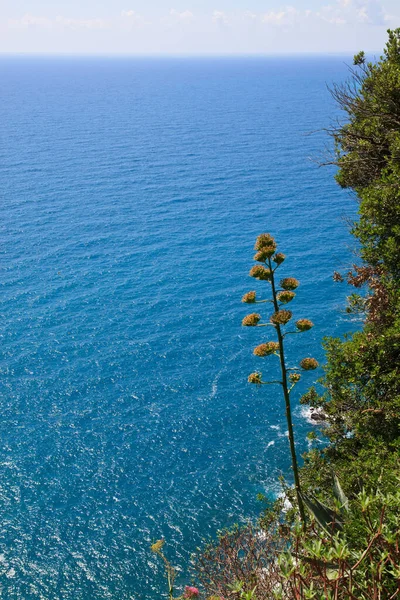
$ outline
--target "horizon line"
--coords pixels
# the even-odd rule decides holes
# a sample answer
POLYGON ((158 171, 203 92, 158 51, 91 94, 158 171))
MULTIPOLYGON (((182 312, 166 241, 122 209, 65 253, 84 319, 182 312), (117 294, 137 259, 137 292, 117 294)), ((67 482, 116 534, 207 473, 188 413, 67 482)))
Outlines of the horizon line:
MULTIPOLYGON (((318 56, 322 57, 333 56, 350 56, 359 52, 359 50, 349 50, 345 51, 303 51, 283 52, 249 53, 149 53, 126 53, 68 52, 40 52, 24 51, 18 52, 0 51, 0 57, 52 57, 56 58, 60 57, 87 58, 187 58, 189 59, 196 58, 200 59, 205 58, 262 58, 285 57, 310 56, 318 56)), ((365 54, 380 55, 382 51, 366 50, 365 54)))

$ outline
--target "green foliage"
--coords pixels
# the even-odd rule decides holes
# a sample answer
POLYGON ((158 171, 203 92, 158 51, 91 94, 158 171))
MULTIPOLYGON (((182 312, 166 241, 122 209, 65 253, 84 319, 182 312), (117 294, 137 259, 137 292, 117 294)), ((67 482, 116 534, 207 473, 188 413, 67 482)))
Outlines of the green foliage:
MULTIPOLYGON (((323 507, 332 519, 341 518, 341 529, 329 527, 318 518, 308 523, 305 530, 297 520, 289 526, 281 522, 282 515, 277 512, 262 534, 250 526, 239 527, 220 536, 217 543, 208 547, 200 558, 197 568, 199 578, 207 595, 212 598, 247 600, 306 600, 310 598, 340 600, 366 600, 395 598, 400 588, 400 482, 398 477, 386 491, 379 487, 370 493, 365 489, 348 499, 337 479, 333 474, 334 489, 340 501, 329 500, 336 508, 323 507)), ((322 503, 314 499, 312 513, 317 513, 322 503)))
POLYGON ((321 527, 329 534, 331 534, 336 531, 342 529, 342 523, 340 520, 340 515, 334 510, 324 504, 316 498, 312 498, 303 493, 303 501, 307 508, 321 527))
POLYGON ((232 585, 231 584, 230 589, 235 596, 240 600, 252 600, 255 598, 255 594, 257 586, 256 586, 251 590, 246 591, 245 588, 245 583, 242 581, 237 581, 232 585))
POLYGON ((363 315, 367 309, 367 305, 368 299, 356 293, 351 293, 347 298, 346 314, 354 314, 363 315))
POLYGON ((334 483, 333 490, 335 497, 339 503, 341 512, 345 511, 349 511, 349 500, 345 494, 340 483, 339 479, 336 474, 336 473, 333 472, 333 477, 334 483))
POLYGON ((333 93, 339 105, 348 114, 349 122, 334 132, 340 170, 337 176, 338 182, 344 187, 350 187, 358 191, 379 178, 384 170, 398 154, 400 103, 400 55, 399 51, 400 29, 389 32, 389 38, 383 56, 375 63, 366 61, 364 53, 360 53, 354 57, 355 70, 353 71, 351 80, 344 85, 335 86, 333 93))
POLYGON ((305 600, 309 598, 323 599, 330 598, 337 600, 370 600, 374 598, 394 598, 400 590, 400 489, 398 480, 396 487, 390 492, 384 494, 378 489, 372 495, 363 490, 354 498, 342 528, 333 535, 326 536, 326 528, 319 529, 311 525, 306 532, 299 529, 295 530, 289 549, 281 555, 279 560, 283 581, 275 592, 275 599, 294 599, 305 600))
MULTIPOLYGON (((336 163, 339 167, 336 179, 342 187, 354 189, 360 201, 358 221, 354 223, 352 232, 361 243, 361 257, 365 263, 377 269, 380 277, 384 277, 386 285, 390 287, 391 279, 400 277, 400 90, 400 29, 388 32, 388 40, 383 56, 375 63, 367 62, 363 51, 354 57, 355 68, 350 81, 343 85, 334 86, 333 95, 339 105, 346 113, 348 120, 346 124, 331 132, 336 146, 336 163)), ((398 305, 398 293, 395 293, 394 306, 398 305)))
POLYGON ((382 439, 390 443, 398 437, 400 422, 400 379, 399 375, 400 355, 400 320, 377 334, 370 326, 344 340, 329 338, 324 343, 327 359, 324 377, 319 380, 325 390, 321 397, 313 387, 302 399, 302 402, 322 409, 326 415, 328 426, 324 433, 333 443, 346 442, 351 435, 354 445, 361 439, 371 435, 376 439, 382 439))
POLYGON ((306 506, 315 520, 329 535, 333 535, 338 531, 343 529, 343 517, 349 510, 349 500, 345 494, 336 473, 332 472, 333 484, 333 492, 336 502, 335 508, 332 508, 326 505, 317 498, 303 494, 303 499, 306 506))
MULTIPOLYGON (((348 116, 349 122, 333 133, 336 142, 339 185, 355 190, 359 199, 359 218, 353 225, 352 232, 361 244, 360 255, 364 264, 354 267, 346 279, 357 288, 367 285, 367 294, 351 294, 346 312, 365 314, 366 321, 362 330, 347 336, 342 340, 329 338, 324 341, 327 361, 324 375, 319 381, 323 392, 312 387, 300 401, 323 412, 325 421, 324 431, 328 444, 323 450, 314 448, 306 454, 301 476, 303 488, 318 498, 312 507, 315 517, 326 528, 313 533, 309 531, 292 543, 287 561, 295 565, 289 577, 292 594, 284 598, 355 598, 364 600, 395 597, 399 592, 400 499, 398 474, 400 469, 400 162, 400 30, 390 31, 385 53, 376 64, 367 63, 363 52, 355 56, 352 82, 334 89, 334 96, 348 116), (329 528, 321 520, 323 502, 331 503, 331 468, 335 470, 334 483, 335 494, 342 506, 343 525, 331 544, 321 543, 329 528)), ((344 280, 337 274, 335 280, 344 280)))

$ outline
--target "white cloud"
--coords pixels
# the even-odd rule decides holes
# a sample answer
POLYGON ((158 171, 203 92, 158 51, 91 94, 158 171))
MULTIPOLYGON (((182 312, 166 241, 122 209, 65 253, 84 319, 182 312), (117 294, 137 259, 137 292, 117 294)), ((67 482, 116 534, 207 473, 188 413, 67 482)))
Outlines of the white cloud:
POLYGON ((229 21, 227 16, 225 12, 217 10, 214 10, 212 17, 213 22, 217 23, 221 25, 227 25, 229 21))
POLYGON ((275 26, 287 26, 306 19, 315 19, 324 21, 328 23, 340 26, 346 24, 354 25, 359 24, 382 25, 389 20, 379 0, 337 0, 336 2, 323 7, 320 11, 314 11, 309 9, 301 11, 292 6, 281 7, 273 9, 259 16, 262 23, 275 26))
POLYGON ((96 30, 107 29, 110 25, 108 21, 99 18, 89 19, 80 19, 70 18, 62 16, 57 16, 55 20, 55 24, 66 28, 77 29, 83 29, 96 30))
POLYGON ((136 11, 132 10, 124 10, 121 12, 121 16, 128 25, 129 27, 134 26, 140 26, 146 24, 146 21, 143 16, 137 13, 136 11))
POLYGON ((284 25, 293 24, 297 18, 301 15, 300 11, 291 6, 286 7, 286 8, 275 11, 273 10, 269 12, 262 15, 261 19, 263 23, 274 25, 284 25))
POLYGON ((253 21, 257 20, 258 17, 257 14, 250 11, 246 11, 244 14, 244 17, 247 19, 253 20, 253 21))
POLYGON ((32 27, 46 29, 60 28, 81 29, 88 29, 92 30, 105 29, 111 26, 109 22, 99 18, 89 19, 82 19, 70 18, 59 15, 53 19, 47 17, 37 16, 26 14, 19 19, 12 19, 8 20, 8 26, 11 28, 27 29, 32 27))
POLYGON ((192 11, 188 9, 189 3, 173 8, 175 0, 157 15, 145 4, 140 14, 134 10, 132 0, 125 0, 123 6, 108 17, 102 18, 97 13, 82 16, 78 11, 68 15, 18 13, 0 19, 0 51, 81 52, 139 53, 192 54, 236 54, 303 51, 307 52, 356 50, 363 47, 367 50, 373 50, 382 46, 386 37, 385 30, 388 26, 395 27, 400 17, 392 14, 397 12, 400 0, 320 0, 318 8, 312 8, 312 0, 303 0, 303 9, 299 8, 296 0, 270 0, 264 10, 253 8, 249 10, 244 4, 242 10, 232 8, 208 10, 204 7, 192 11), (386 15, 381 2, 385 2, 388 9, 386 15), (106 29, 108 35, 100 35, 106 29))
POLYGON ((385 15, 383 7, 378 0, 339 0, 334 4, 323 7, 322 10, 316 13, 318 17, 327 22, 340 25, 345 24, 360 24, 383 25, 387 18, 385 15))
POLYGON ((193 20, 194 16, 194 15, 191 11, 187 10, 180 12, 174 9, 170 9, 170 15, 176 18, 181 21, 189 21, 193 20))
MULTIPOLYGON (((380 0, 334 0, 317 11, 313 10, 300 10, 292 6, 279 5, 264 13, 258 13, 248 10, 240 12, 227 12, 215 9, 212 14, 212 22, 222 27, 228 26, 246 28, 251 23, 274 27, 289 27, 309 21, 322 21, 336 26, 351 25, 386 25, 392 22, 395 18, 385 13, 380 0)), ((182 11, 170 9, 168 17, 155 18, 152 24, 134 10, 126 9, 121 12, 119 18, 117 15, 109 20, 95 17, 87 19, 82 19, 60 15, 54 18, 39 16, 28 13, 17 19, 9 19, 7 23, 9 29, 45 29, 60 28, 78 30, 99 30, 110 29, 127 31, 134 27, 146 25, 174 27, 179 23, 192 23, 195 18, 193 12, 187 9, 182 11)), ((205 23, 206 16, 202 19, 196 19, 196 21, 205 23)))
POLYGON ((369 15, 367 6, 364 5, 357 9, 356 10, 357 20, 362 23, 366 23, 370 22, 370 17, 369 15))
POLYGON ((262 15, 261 21, 264 23, 273 24, 281 24, 285 16, 285 11, 281 10, 283 11, 271 11, 262 15))
POLYGON ((30 27, 51 28, 53 24, 52 20, 46 17, 35 16, 28 13, 19 19, 8 19, 8 26, 11 28, 21 28, 25 29, 30 27))

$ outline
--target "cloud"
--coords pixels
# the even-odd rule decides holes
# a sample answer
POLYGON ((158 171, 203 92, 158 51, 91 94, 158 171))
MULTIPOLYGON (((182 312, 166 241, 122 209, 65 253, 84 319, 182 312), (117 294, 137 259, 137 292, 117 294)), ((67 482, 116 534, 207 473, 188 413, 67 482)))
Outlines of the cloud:
POLYGON ((25 29, 32 28, 51 29, 58 28, 83 29, 96 30, 109 28, 110 24, 109 22, 99 18, 89 19, 82 19, 70 18, 59 15, 53 19, 47 17, 35 16, 27 13, 19 19, 12 19, 8 20, 8 27, 13 28, 25 29))
POLYGON ((170 15, 177 18, 178 20, 183 21, 192 21, 194 17, 194 15, 191 11, 187 10, 180 12, 174 9, 170 9, 170 15))
POLYGON ((330 23, 339 25, 346 24, 357 24, 384 25, 387 17, 379 0, 339 0, 333 5, 329 5, 322 8, 323 9, 315 14, 320 18, 330 23))
MULTIPOLYGON (((31 30, 90 30, 94 31, 111 30, 117 35, 121 32, 129 32, 135 29, 143 28, 156 39, 160 39, 164 36, 173 36, 174 32, 183 31, 183 23, 191 31, 195 29, 193 23, 205 34, 215 35, 224 31, 228 35, 229 31, 238 35, 238 39, 250 40, 253 45, 265 34, 265 30, 282 29, 283 31, 296 28, 303 30, 327 28, 327 35, 331 35, 333 26, 339 29, 353 27, 364 27, 367 32, 371 26, 386 27, 396 22, 395 17, 385 13, 381 0, 326 0, 326 5, 318 9, 298 9, 291 5, 280 4, 281 0, 274 0, 278 3, 267 11, 241 10, 214 10, 211 14, 204 11, 195 15, 190 9, 181 10, 171 9, 163 16, 152 17, 150 21, 143 15, 128 7, 108 19, 93 17, 85 19, 61 15, 54 17, 26 13, 18 18, 8 19, 6 25, 8 29, 31 30)), ((215 46, 220 49, 221 40, 224 36, 219 35, 215 46)), ((174 37, 172 44, 177 43, 174 37)), ((264 42, 257 42, 262 46, 264 42)))
POLYGON ((363 24, 366 25, 384 25, 388 18, 379 0, 337 0, 336 2, 325 6, 318 11, 308 10, 299 10, 292 6, 280 7, 260 15, 261 22, 267 25, 276 26, 288 26, 307 19, 312 19, 321 20, 337 26, 348 24, 349 25, 363 24))
POLYGON ((248 10, 244 13, 244 17, 247 19, 251 19, 250 20, 254 21, 258 19, 258 15, 257 14, 252 12, 248 10))
POLYGON ((55 19, 55 24, 67 28, 78 29, 100 30, 109 28, 110 25, 108 21, 99 18, 89 19, 80 19, 70 18, 62 16, 57 16, 55 19))
POLYGON ((291 24, 301 15, 300 11, 299 11, 292 6, 287 7, 277 11, 271 11, 262 15, 261 19, 262 23, 270 24, 275 25, 284 25, 291 24))
POLYGON ((8 26, 11 28, 21 28, 26 29, 32 27, 37 27, 49 29, 53 26, 52 20, 46 17, 35 16, 28 13, 19 19, 8 19, 8 26))
POLYGON ((229 21, 227 16, 225 12, 217 10, 214 10, 213 14, 212 15, 212 21, 221 25, 227 25, 229 21))
POLYGON ((285 16, 285 11, 281 10, 283 11, 271 11, 262 15, 261 21, 264 23, 273 24, 278 24, 282 23, 285 16))
POLYGON ((143 25, 147 23, 143 16, 137 13, 136 11, 132 10, 123 10, 121 13, 121 17, 122 17, 125 23, 125 28, 127 23, 129 29, 134 26, 139 26, 143 25))

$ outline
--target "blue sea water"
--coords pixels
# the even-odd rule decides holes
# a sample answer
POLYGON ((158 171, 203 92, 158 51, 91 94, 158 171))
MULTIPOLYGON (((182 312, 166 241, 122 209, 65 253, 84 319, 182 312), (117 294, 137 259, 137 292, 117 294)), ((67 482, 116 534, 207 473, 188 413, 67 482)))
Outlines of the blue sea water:
MULTIPOLYGON (((266 329, 242 329, 241 320, 249 309, 239 301, 245 291, 264 288, 249 278, 255 236, 269 230, 287 255, 281 274, 296 276, 302 282, 293 309, 296 317, 309 317, 316 323, 312 332, 287 338, 291 365, 307 354, 322 360, 321 338, 352 329, 339 310, 347 290, 331 281, 332 271, 350 263, 352 242, 345 219, 355 215, 355 201, 334 183, 332 168, 318 168, 316 162, 329 141, 322 131, 336 116, 336 109, 325 85, 346 78, 345 60, 340 57, 286 58, 177 59, 1 57, 0 62, 1 343, 0 496, 0 584, 3 597, 10 600, 159 599, 164 588, 162 569, 149 551, 150 543, 163 536, 167 541, 166 553, 181 570, 178 584, 191 583, 187 567, 190 553, 220 528, 258 515, 257 493, 276 494, 281 471, 290 479, 285 419, 279 387, 257 388, 246 383, 251 370, 275 373, 274 359, 254 358, 252 348, 266 338, 266 329)), ((306 433, 312 427, 295 401, 319 373, 309 373, 293 398, 298 451, 307 449, 306 433)), ((260 305, 266 319, 269 305, 260 305)))

